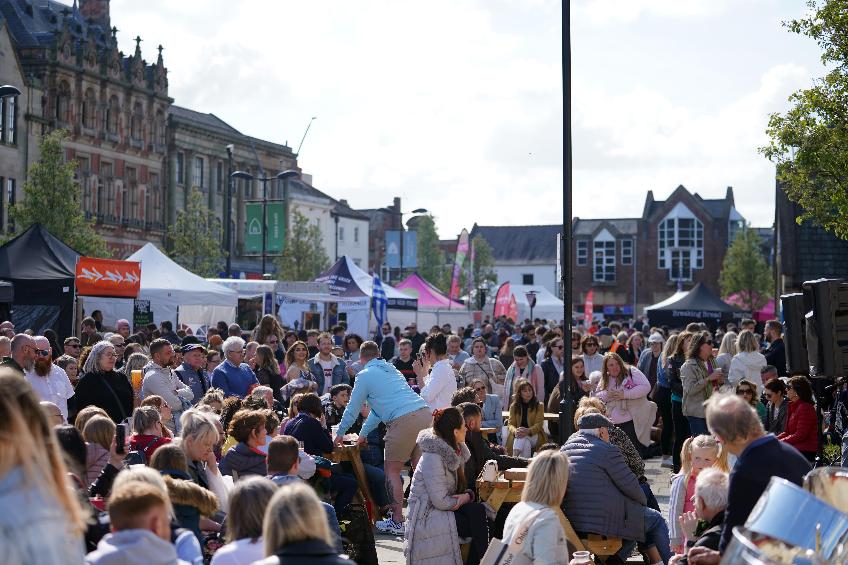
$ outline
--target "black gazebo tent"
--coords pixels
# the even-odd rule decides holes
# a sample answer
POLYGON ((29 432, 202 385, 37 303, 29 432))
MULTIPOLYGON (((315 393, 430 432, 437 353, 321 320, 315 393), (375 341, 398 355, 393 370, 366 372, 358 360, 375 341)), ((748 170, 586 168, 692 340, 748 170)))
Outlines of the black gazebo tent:
POLYGON ((34 224, 24 232, 0 247, 0 279, 14 284, 14 300, 12 306, 12 321, 19 330, 30 328, 40 334, 44 329, 53 328, 62 339, 72 334, 76 262, 81 255, 54 236, 39 224, 34 224))
POLYGON ((647 310, 649 324, 653 326, 661 326, 665 325, 671 328, 681 328, 692 322, 702 322, 707 324, 713 329, 720 324, 736 321, 744 317, 750 317, 750 312, 746 312, 723 301, 705 285, 698 283, 693 289, 677 301, 659 308, 647 310))

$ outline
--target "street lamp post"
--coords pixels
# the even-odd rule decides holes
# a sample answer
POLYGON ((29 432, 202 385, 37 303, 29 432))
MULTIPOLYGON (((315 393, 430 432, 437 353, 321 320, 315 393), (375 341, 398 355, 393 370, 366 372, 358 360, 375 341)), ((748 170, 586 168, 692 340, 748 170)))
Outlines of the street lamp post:
POLYGON ((267 236, 267 215, 266 211, 268 198, 267 197, 267 182, 271 180, 284 180, 301 175, 297 170, 287 170, 277 174, 273 177, 256 177, 244 171, 236 171, 230 174, 231 178, 240 178, 248 181, 259 180, 262 184, 262 236, 261 259, 261 274, 264 279, 266 272, 266 258, 267 236))
POLYGON ((228 158, 228 166, 226 196, 224 208, 225 228, 225 239, 226 259, 225 274, 226 278, 231 278, 232 234, 232 223, 231 219, 232 211, 232 191, 234 179, 232 178, 233 168, 233 157, 234 145, 229 143, 226 147, 228 158))
POLYGON ((530 317, 531 323, 533 320, 533 310, 536 304, 537 299, 536 298, 537 292, 533 290, 526 292, 526 298, 528 302, 530 310, 530 317))
POLYGON ((403 215, 416 215, 428 213, 428 210, 423 208, 418 208, 410 212, 401 212, 390 208, 385 207, 379 210, 398 215, 401 219, 400 224, 399 241, 399 251, 400 255, 399 260, 399 273, 400 271, 399 280, 402 280, 404 275, 404 267, 403 263, 404 259, 403 247, 404 243, 404 231, 403 215))

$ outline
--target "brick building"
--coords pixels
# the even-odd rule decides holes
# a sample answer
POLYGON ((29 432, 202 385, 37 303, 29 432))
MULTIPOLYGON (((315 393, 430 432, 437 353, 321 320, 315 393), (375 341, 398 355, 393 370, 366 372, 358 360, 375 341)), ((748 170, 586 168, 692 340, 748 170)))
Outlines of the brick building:
POLYGON ((695 193, 691 193, 681 185, 665 201, 655 200, 652 190, 648 192, 641 217, 618 219, 587 219, 575 218, 572 256, 574 300, 578 311, 589 289, 594 290, 594 311, 609 316, 632 316, 634 304, 638 315, 643 307, 665 299, 680 286, 687 290, 700 281, 718 294, 718 278, 727 248, 734 235, 746 222, 736 210, 732 187, 728 187, 723 199, 706 199, 695 193))

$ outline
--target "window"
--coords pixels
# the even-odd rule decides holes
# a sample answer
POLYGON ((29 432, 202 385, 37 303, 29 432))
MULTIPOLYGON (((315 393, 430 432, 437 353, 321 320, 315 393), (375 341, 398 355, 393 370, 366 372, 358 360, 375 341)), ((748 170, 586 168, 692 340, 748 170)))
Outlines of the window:
POLYGON ((112 177, 113 171, 113 167, 112 163, 100 161, 100 172, 98 180, 97 203, 97 211, 98 215, 114 214, 113 204, 114 202, 111 192, 113 188, 113 181, 112 177))
POLYGON ((194 157, 194 164, 193 177, 192 181, 194 186, 198 188, 203 188, 204 184, 204 163, 203 158, 199 157, 194 157))
POLYGON ((160 177, 159 173, 149 173, 148 192, 148 204, 146 210, 147 222, 161 222, 161 208, 162 204, 161 199, 161 194, 160 177))
POLYGON ((621 265, 633 265, 633 239, 625 239, 621 241, 621 265))
POLYGON ((532 273, 524 273, 526 274, 522 274, 522 284, 525 285, 531 285, 535 284, 534 281, 534 274, 532 273))
POLYGON ((344 227, 340 226, 338 229, 338 238, 339 242, 343 242, 344 240, 344 227))
POLYGON ((220 193, 223 191, 224 176, 223 167, 223 163, 219 161, 216 168, 216 184, 217 192, 220 193))
MULTIPOLYGON (((16 204, 16 192, 15 179, 8 178, 6 179, 7 205, 7 210, 9 210, 16 204)), ((14 219, 10 216, 7 223, 7 231, 12 234, 15 230, 14 219)))
POLYGON ((658 231, 658 268, 668 270, 670 280, 692 280, 692 269, 703 269, 703 225, 684 205, 678 204, 672 212, 660 223, 658 231))
POLYGON ((593 242, 593 280, 596 282, 615 282, 616 251, 616 242, 614 237, 604 228, 596 237, 593 242))
POLYGON ((90 88, 85 91, 85 96, 83 101, 82 116, 83 127, 92 130, 96 128, 96 121, 97 101, 93 89, 90 88))
POLYGON ((16 144, 17 140, 16 120, 17 114, 17 97, 9 97, 4 100, 5 111, 4 115, 5 119, 3 123, 3 141, 8 144, 16 144))
POLYGON ((577 266, 588 266, 588 252, 589 242, 586 240, 578 240, 576 243, 576 247, 577 251, 576 256, 576 260, 577 266))
POLYGON ((129 193, 129 211, 125 210, 124 217, 133 220, 139 219, 139 188, 137 182, 137 169, 133 168, 127 168, 127 186, 125 191, 129 193))
POLYGON ((175 164, 175 179, 177 184, 184 184, 184 154, 180 152, 176 153, 175 164))
POLYGON ((66 81, 62 81, 59 86, 58 89, 56 101, 56 116, 57 121, 63 124, 68 124, 70 121, 70 87, 66 81))
POLYGON ((166 142, 165 135, 166 130, 166 126, 164 114, 162 110, 157 110, 155 118, 154 129, 154 135, 155 143, 161 146, 164 146, 166 142))
POLYGON ((117 136, 118 130, 120 107, 118 97, 114 95, 110 97, 108 106, 106 112, 106 120, 107 132, 117 136))
POLYGON ((359 227, 354 227, 353 232, 354 243, 359 243, 359 227))
POLYGON ((138 141, 142 140, 143 134, 143 109, 141 103, 137 102, 133 106, 133 113, 131 119, 131 138, 138 141))

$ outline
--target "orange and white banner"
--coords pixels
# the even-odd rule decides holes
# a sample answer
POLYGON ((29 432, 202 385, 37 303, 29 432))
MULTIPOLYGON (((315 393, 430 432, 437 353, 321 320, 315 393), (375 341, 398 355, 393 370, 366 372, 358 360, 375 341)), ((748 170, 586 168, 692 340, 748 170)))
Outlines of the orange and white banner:
POLYGON ((141 268, 139 262, 103 259, 81 256, 78 261, 76 268, 76 286, 78 295, 89 296, 102 296, 136 298, 140 289, 141 268))

